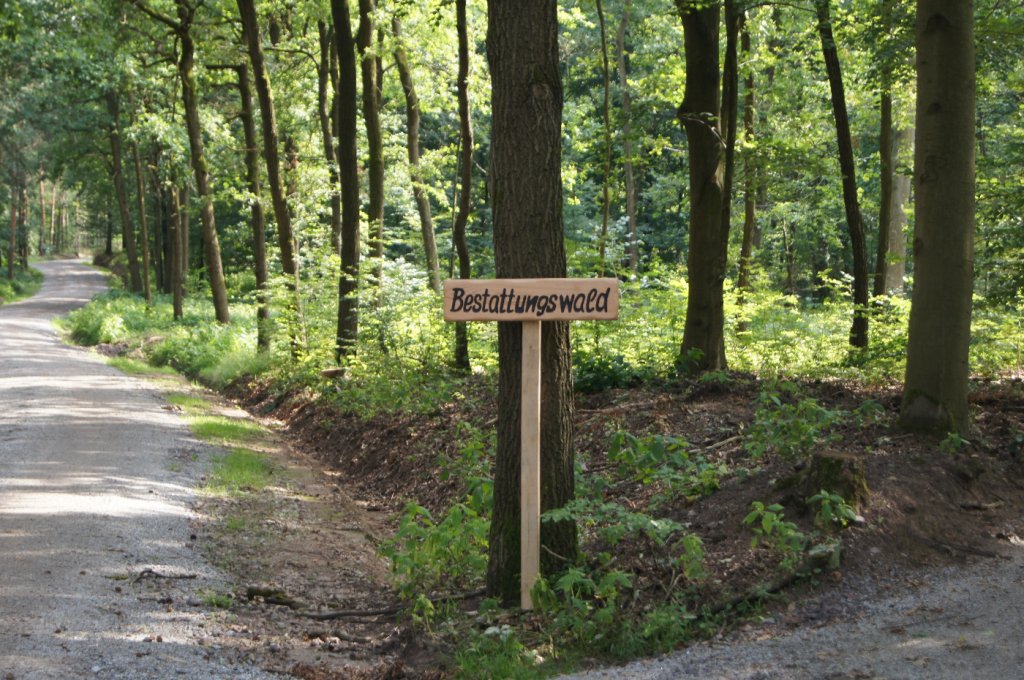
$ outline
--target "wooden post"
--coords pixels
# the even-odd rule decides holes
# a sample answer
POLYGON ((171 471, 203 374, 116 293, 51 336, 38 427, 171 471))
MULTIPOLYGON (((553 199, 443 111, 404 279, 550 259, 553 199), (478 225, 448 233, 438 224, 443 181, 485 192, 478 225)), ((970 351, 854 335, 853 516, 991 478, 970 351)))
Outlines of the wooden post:
POLYGON ((542 323, 546 320, 612 320, 618 317, 619 281, 614 278, 595 279, 543 279, 449 280, 444 282, 444 318, 448 321, 520 321, 522 326, 520 491, 521 531, 521 606, 525 611, 533 608, 531 593, 540 573, 541 464, 540 460, 542 323))
POLYGON ((539 575, 540 567, 540 512, 541 498, 540 475, 541 364, 542 321, 523 321, 522 326, 521 404, 521 605, 524 610, 532 610, 531 593, 539 575))

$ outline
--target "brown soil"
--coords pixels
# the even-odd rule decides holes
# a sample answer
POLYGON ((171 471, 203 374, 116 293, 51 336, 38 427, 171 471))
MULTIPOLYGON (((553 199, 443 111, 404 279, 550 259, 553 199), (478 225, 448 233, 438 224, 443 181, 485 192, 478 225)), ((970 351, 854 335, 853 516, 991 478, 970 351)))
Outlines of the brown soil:
MULTIPOLYGON (((576 427, 578 456, 588 470, 615 474, 607 456, 609 438, 614 431, 678 436, 710 461, 749 468, 749 473, 727 475, 718 491, 699 500, 673 499, 663 511, 703 539, 707 576, 694 586, 709 607, 734 603, 768 583, 787 589, 766 606, 776 619, 794 627, 850 614, 858 598, 914 584, 914 572, 923 566, 997 559, 1024 534, 1024 455, 1024 385, 1018 379, 977 384, 972 400, 977 433, 956 454, 940 450, 939 442, 902 433, 892 426, 900 395, 894 387, 870 389, 835 383, 802 383, 800 392, 828 408, 849 411, 871 398, 885 407, 877 421, 858 424, 847 418, 822 453, 862 460, 870 495, 859 511, 865 522, 842 532, 842 567, 796 583, 780 578, 779 555, 764 547, 751 547, 752 533, 741 524, 753 501, 780 503, 805 532, 813 531, 813 521, 802 501, 807 491, 792 483, 804 469, 771 454, 751 462, 743 446, 743 431, 753 420, 761 385, 749 376, 734 375, 724 384, 692 382, 614 390, 578 398, 576 427), (842 599, 822 596, 839 589, 842 599)), ((442 405, 431 415, 382 416, 366 420, 305 399, 276 400, 259 384, 235 392, 240 404, 266 422, 277 422, 284 437, 276 459, 289 470, 287 484, 234 500, 211 501, 206 514, 217 518, 202 529, 209 550, 246 588, 235 594, 232 645, 263 656, 266 666, 304 678, 444 678, 445 656, 438 642, 395 612, 400 604, 389 584, 387 567, 374 548, 394 531, 396 515, 409 499, 439 511, 463 493, 456 481, 442 481, 438 455, 457 453, 460 422, 493 429, 495 417, 491 387, 477 382, 462 391, 466 398, 442 405), (256 518, 242 529, 224 518, 256 518), (311 614, 340 611, 337 618, 317 621, 311 614)), ((636 569, 642 586, 656 586, 672 576, 644 561, 649 547, 627 542, 616 547, 619 566, 636 569)), ((617 479, 609 498, 634 508, 654 491, 650 486, 617 479)), ((641 589, 656 598, 658 587, 641 589)))

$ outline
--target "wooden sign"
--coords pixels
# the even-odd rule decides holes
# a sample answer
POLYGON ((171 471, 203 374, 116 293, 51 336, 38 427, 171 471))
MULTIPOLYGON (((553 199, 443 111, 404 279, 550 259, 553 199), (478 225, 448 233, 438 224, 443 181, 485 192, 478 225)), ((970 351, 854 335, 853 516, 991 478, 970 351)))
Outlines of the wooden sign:
POLYGON ((521 462, 520 466, 521 512, 521 607, 526 611, 532 609, 531 593, 540 573, 540 514, 541 354, 542 322, 560 320, 613 320, 618 318, 619 282, 613 278, 595 279, 535 279, 447 280, 444 284, 444 318, 449 321, 522 321, 521 401, 521 462))
POLYGON ((618 317, 619 281, 613 278, 594 279, 539 279, 447 280, 444 284, 444 316, 447 321, 545 321, 568 320, 612 320, 618 317))

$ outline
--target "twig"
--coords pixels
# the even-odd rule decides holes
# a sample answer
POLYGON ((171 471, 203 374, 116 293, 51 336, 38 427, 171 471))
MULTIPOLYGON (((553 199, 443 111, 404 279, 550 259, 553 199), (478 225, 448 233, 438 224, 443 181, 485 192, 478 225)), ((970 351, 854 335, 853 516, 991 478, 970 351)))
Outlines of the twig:
POLYGON ((167 579, 174 579, 185 580, 198 578, 198 574, 167 575, 157 572, 150 568, 145 568, 129 582, 133 585, 143 578, 147 577, 167 579))
MULTIPOLYGON (((315 620, 322 621, 363 616, 386 616, 396 614, 408 608, 408 604, 398 604, 390 607, 372 610, 360 609, 339 610, 324 612, 296 612, 302 615, 315 620)), ((465 600, 485 594, 485 589, 479 589, 474 591, 452 595, 437 596, 428 598, 431 603, 435 603, 447 600, 465 600)))

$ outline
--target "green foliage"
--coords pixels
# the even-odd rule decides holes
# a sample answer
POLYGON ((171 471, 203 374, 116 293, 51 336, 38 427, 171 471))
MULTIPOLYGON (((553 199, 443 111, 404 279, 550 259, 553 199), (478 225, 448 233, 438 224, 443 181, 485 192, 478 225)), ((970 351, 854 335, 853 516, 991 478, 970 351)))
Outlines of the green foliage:
POLYGON ((216 443, 231 444, 250 443, 258 440, 264 436, 264 430, 258 423, 242 418, 208 415, 199 415, 190 419, 192 429, 197 436, 216 443))
POLYGON ((815 448, 827 445, 833 438, 829 430, 841 421, 842 415, 839 411, 829 410, 819 405, 814 399, 806 398, 793 403, 785 403, 776 393, 762 392, 758 399, 759 403, 754 422, 746 432, 744 446, 753 458, 759 458, 770 452, 787 459, 798 459, 808 457, 815 448))
POLYGON ((464 680, 475 680, 479 678, 499 678, 513 680, 534 680, 542 675, 537 667, 538 655, 520 642, 515 630, 510 625, 505 624, 500 626, 491 626, 483 631, 472 629, 468 631, 455 652, 454 659, 456 666, 453 677, 464 680))
POLYGON ((7 280, 6 275, 0 276, 0 305, 9 304, 18 300, 30 297, 36 293, 42 285, 43 277, 39 271, 30 267, 27 271, 18 270, 13 280, 7 280))
POLYGON ((786 568, 792 568, 809 543, 809 538, 792 522, 785 520, 783 507, 778 504, 767 505, 755 500, 751 506, 751 512, 743 519, 743 524, 751 528, 755 535, 751 547, 756 547, 760 544, 765 544, 782 553, 782 565, 786 568))
POLYGON ((970 445, 970 442, 962 437, 959 432, 951 431, 939 444, 940 450, 950 455, 958 453, 965 447, 970 445))
POLYGON ((609 460, 617 464, 619 476, 628 478, 645 485, 654 485, 657 489, 652 505, 656 507, 681 496, 693 499, 710 494, 718 489, 721 477, 728 473, 726 465, 710 463, 704 456, 688 454, 688 444, 680 438, 653 435, 639 438, 621 430, 612 437, 608 454, 609 460))
POLYGON ((811 506, 818 505, 815 514, 815 525, 822 529, 844 528, 849 524, 857 519, 857 515, 854 509, 839 495, 825 490, 821 491, 807 499, 807 504, 811 506))

